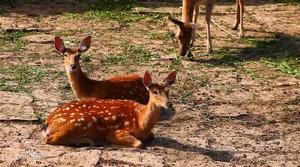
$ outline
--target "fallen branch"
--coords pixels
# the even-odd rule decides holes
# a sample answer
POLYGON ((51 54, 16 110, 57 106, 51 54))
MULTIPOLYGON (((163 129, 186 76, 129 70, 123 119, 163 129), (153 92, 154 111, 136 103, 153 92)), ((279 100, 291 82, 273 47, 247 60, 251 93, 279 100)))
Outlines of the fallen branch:
POLYGON ((22 119, 15 118, 11 119, 0 119, 0 122, 5 122, 3 123, 7 122, 22 123, 38 124, 41 124, 40 120, 36 119, 22 119))
POLYGON ((213 20, 211 20, 211 23, 215 25, 217 25, 215 26, 229 35, 235 38, 235 39, 239 39, 240 38, 236 36, 228 31, 218 24, 213 20))
MULTIPOLYGON (((170 12, 158 11, 142 10, 138 11, 139 10, 135 10, 134 12, 133 10, 133 13, 138 14, 170 14, 170 13, 179 15, 180 13, 181 15, 181 11, 179 12, 174 11, 170 12)), ((217 13, 213 13, 212 15, 220 16, 232 14, 235 14, 235 12, 219 12, 217 13)), ((199 12, 200 15, 204 15, 207 13, 205 12, 199 12)))
POLYGON ((18 32, 16 31, 25 32, 47 32, 52 31, 52 29, 42 28, 8 28, 4 29, 6 28, 2 29, 7 32, 18 32))

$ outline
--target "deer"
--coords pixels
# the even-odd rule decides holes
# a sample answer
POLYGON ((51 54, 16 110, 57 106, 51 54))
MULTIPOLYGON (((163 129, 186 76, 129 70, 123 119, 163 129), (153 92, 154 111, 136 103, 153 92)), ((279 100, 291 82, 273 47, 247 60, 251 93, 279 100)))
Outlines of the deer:
POLYGON ((162 108, 170 108, 172 104, 169 99, 167 87, 175 83, 176 77, 176 71, 170 72, 161 84, 153 83, 150 73, 146 71, 143 78, 143 83, 149 92, 149 101, 145 105, 132 100, 120 99, 85 99, 64 104, 57 108, 54 112, 50 113, 45 122, 43 128, 44 143, 52 145, 87 145, 96 146, 100 144, 108 143, 122 146, 138 148, 144 148, 142 142, 153 139, 154 135, 151 131, 158 120, 160 116, 160 112, 162 108))
MULTIPOLYGON (((197 19, 199 14, 200 0, 183 0, 182 5, 182 21, 179 20, 171 17, 168 19, 179 27, 178 31, 176 35, 179 40, 180 50, 180 56, 186 56, 187 52, 190 54, 190 47, 194 45, 193 44, 195 40, 195 31, 201 29, 199 25, 197 23, 197 19)), ((207 52, 208 54, 212 53, 212 43, 211 38, 210 27, 212 11, 214 4, 214 0, 206 0, 205 3, 206 12, 205 17, 206 22, 207 38, 207 52)), ((242 38, 244 35, 243 21, 244 5, 244 0, 236 0, 236 10, 237 8, 236 16, 236 20, 233 28, 231 29, 236 30, 239 26, 239 38, 242 38)))
POLYGON ((54 41, 55 47, 57 51, 64 55, 64 65, 71 88, 76 97, 80 99, 92 98, 101 99, 128 99, 135 100, 143 104, 147 104, 149 98, 149 94, 144 85, 140 76, 136 74, 130 74, 118 76, 104 80, 94 80, 87 77, 82 71, 80 64, 80 55, 89 49, 91 45, 91 36, 85 37, 78 48, 66 48, 62 39, 57 36, 54 41))

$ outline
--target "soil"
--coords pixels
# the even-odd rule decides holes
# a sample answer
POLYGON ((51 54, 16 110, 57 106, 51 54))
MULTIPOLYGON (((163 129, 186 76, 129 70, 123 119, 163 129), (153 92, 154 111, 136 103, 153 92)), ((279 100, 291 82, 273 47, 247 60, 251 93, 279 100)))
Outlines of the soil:
MULTIPOLYGON (((71 147, 46 145, 42 143, 41 129, 42 125, 37 116, 42 115, 46 116, 60 104, 76 99, 71 92, 63 66, 63 58, 56 52, 52 42, 55 35, 60 35, 67 41, 67 45, 77 45, 82 38, 88 35, 92 35, 92 46, 86 54, 91 56, 91 61, 82 63, 82 68, 92 79, 102 79, 128 73, 129 67, 142 76, 145 70, 149 70, 156 81, 162 81, 169 71, 179 46, 174 37, 169 40, 153 38, 141 33, 141 29, 156 33, 160 36, 176 31, 176 27, 165 18, 159 24, 143 20, 137 22, 129 23, 125 26, 114 20, 102 21, 96 20, 70 19, 61 13, 66 12, 81 14, 85 10, 79 6, 72 7, 68 6, 68 1, 63 1, 57 4, 46 5, 42 4, 21 4, 14 8, 3 6, 4 13, 0 17, 0 23, 3 30, 23 28, 33 31, 21 38, 28 43, 23 51, 19 52, 1 51, 0 56, 0 66, 5 67, 16 65, 26 65, 40 68, 49 73, 38 83, 33 83, 29 86, 32 91, 28 93, 18 93, 6 91, 0 91, 0 166, 158 166, 300 166, 300 83, 298 78, 285 74, 259 61, 260 56, 250 53, 243 55, 243 63, 237 66, 233 64, 221 65, 219 61, 208 55, 204 55, 206 48, 206 38, 205 31, 197 32, 196 45, 194 51, 196 61, 182 60, 182 64, 178 69, 177 83, 171 88, 171 100, 175 109, 162 112, 162 117, 153 130, 155 138, 151 141, 145 143, 145 149, 137 149, 108 145, 96 147, 71 147), (155 53, 158 57, 143 65, 101 64, 105 58, 113 54, 122 53, 120 46, 124 41, 131 44, 140 44, 155 53), (248 69, 257 71, 261 76, 257 78, 246 73, 241 69, 248 69), (175 48, 175 53, 167 51, 175 48)), ((300 38, 300 28, 299 24, 300 7, 291 5, 254 2, 246 6, 245 22, 246 38, 272 38, 276 34, 300 38)), ((234 11, 229 13, 227 9, 234 9, 234 4, 221 4, 215 5, 213 19, 232 33, 238 35, 236 31, 231 30, 235 16, 234 11)), ((212 24, 213 49, 217 50, 224 47, 233 48, 247 49, 247 45, 242 45, 212 24)), ((155 12, 176 13, 180 12, 179 6, 164 6, 146 9, 155 12)), ((203 14, 199 19, 199 24, 205 28, 203 14)), ((9 76, 0 76, 1 81, 9 76)))

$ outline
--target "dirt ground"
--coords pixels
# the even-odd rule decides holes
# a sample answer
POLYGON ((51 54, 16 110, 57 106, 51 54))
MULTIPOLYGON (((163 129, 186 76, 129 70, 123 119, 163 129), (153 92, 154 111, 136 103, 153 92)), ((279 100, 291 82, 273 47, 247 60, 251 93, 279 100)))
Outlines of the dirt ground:
MULTIPOLYGON (((204 30, 197 32, 196 44, 193 50, 194 60, 186 60, 178 61, 175 57, 178 50, 178 43, 172 35, 177 28, 167 20, 167 15, 172 13, 179 19, 180 7, 175 5, 164 5, 136 7, 130 10, 142 12, 142 18, 137 21, 122 22, 116 19, 94 19, 92 14, 81 17, 86 11, 82 5, 70 5, 72 1, 60 1, 60 3, 38 4, 19 4, 15 7, 1 6, 0 22, 3 39, 7 36, 15 41, 2 46, 0 53, 0 77, 1 81, 0 102, 0 166, 158 166, 300 166, 300 80, 298 76, 285 73, 275 66, 271 66, 263 60, 265 55, 264 51, 270 47, 272 41, 263 45, 254 45, 250 42, 257 39, 271 40, 284 38, 287 42, 281 45, 293 45, 298 56, 300 52, 300 7, 291 5, 266 3, 251 3, 246 6, 245 25, 246 42, 232 38, 213 24, 212 29, 214 55, 206 55, 206 35, 204 30), (76 46, 84 36, 92 35, 92 46, 82 59, 82 68, 91 78, 102 79, 133 72, 141 75, 148 69, 156 81, 161 81, 169 71, 176 69, 178 73, 177 83, 171 88, 171 99, 175 109, 163 112, 161 119, 153 129, 155 140, 145 143, 146 149, 136 149, 107 145, 100 147, 70 147, 46 145, 42 143, 41 130, 42 120, 60 104, 76 99, 72 93, 63 66, 63 57, 54 50, 53 39, 57 34, 67 41, 68 46, 76 46), (18 29, 29 31, 19 37, 9 36, 9 32, 18 29), (229 50, 238 57, 233 59, 221 56, 229 50), (23 41, 22 49, 18 49, 17 41, 23 41), (158 13, 157 17, 150 12, 158 13), (146 60, 143 56, 150 57, 146 60)), ((221 4, 215 5, 213 20, 231 33, 237 35, 236 31, 231 30, 235 15, 234 4, 221 4)), ((199 24, 205 28, 203 14, 199 19, 199 24)), ((285 48, 279 53, 283 55, 290 52, 289 48, 285 48)), ((272 55, 276 55, 277 47, 272 55)))

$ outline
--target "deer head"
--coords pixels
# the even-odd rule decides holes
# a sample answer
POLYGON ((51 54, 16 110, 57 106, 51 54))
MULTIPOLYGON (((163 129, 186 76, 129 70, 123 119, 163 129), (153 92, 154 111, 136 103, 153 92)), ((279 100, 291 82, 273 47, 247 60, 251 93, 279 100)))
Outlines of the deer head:
POLYGON ((79 63, 79 61, 81 53, 86 51, 90 48, 91 42, 91 36, 87 36, 89 37, 84 38, 81 43, 79 47, 80 48, 66 48, 63 41, 60 37, 55 37, 55 42, 54 40, 56 50, 63 54, 64 56, 64 64, 65 68, 68 73, 76 71, 80 66, 79 63))

